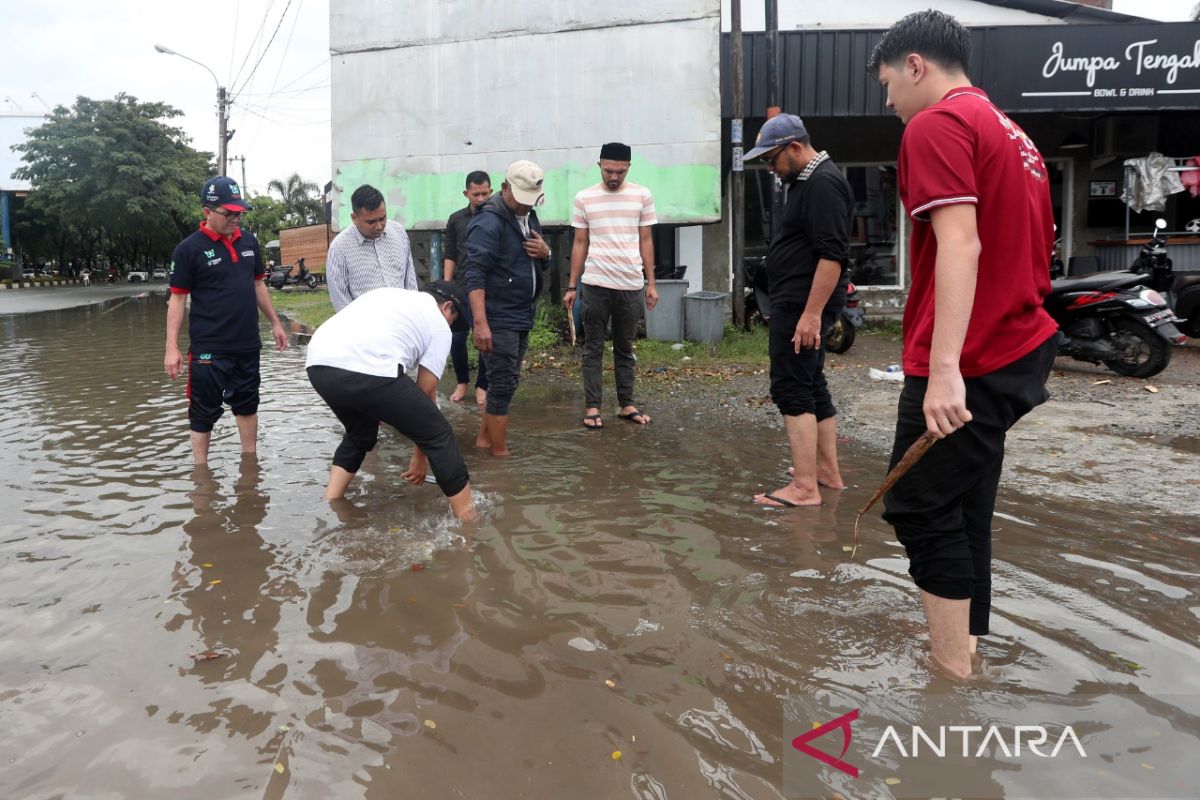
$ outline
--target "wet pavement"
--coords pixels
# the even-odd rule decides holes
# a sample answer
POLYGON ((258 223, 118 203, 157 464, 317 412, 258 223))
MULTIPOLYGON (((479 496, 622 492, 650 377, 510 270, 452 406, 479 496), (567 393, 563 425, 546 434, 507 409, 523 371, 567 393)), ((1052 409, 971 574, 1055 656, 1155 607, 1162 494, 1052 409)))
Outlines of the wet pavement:
MULTIPOLYGON (((1195 796, 1194 786, 1155 784, 1194 755, 1200 742, 1200 603, 1196 597, 1200 536, 1194 519, 1002 494, 996 517, 994 633, 983 646, 982 677, 966 687, 932 676, 925 665, 924 623, 902 552, 876 513, 863 519, 861 548, 851 560, 853 518, 878 479, 878 459, 850 449, 842 454, 850 489, 813 511, 763 510, 748 496, 782 480, 785 458, 780 441, 758 442, 696 414, 658 407, 651 427, 611 424, 601 434, 580 430, 578 398, 555 387, 525 385, 513 408, 511 460, 476 456, 470 448, 479 410, 444 403, 481 494, 482 522, 459 527, 434 486, 412 488, 399 480, 411 450, 396 434, 383 434, 346 503, 331 507, 319 498, 340 427, 304 379, 302 349, 263 353, 264 397, 258 458, 239 458, 233 421, 225 416, 214 433, 211 470, 194 470, 189 461, 182 380, 173 384, 160 370, 166 306, 157 295, 0 320, 0 788, 0 797, 675 798, 783 798, 786 699, 831 697, 901 719, 888 698, 956 696, 983 709, 1038 695, 1041 711, 1080 721, 1091 759, 1063 762, 1058 776, 1076 789, 1047 794, 1022 784, 1023 767, 983 760, 993 796, 1103 796, 1086 787, 1099 780, 1108 796, 1195 796)), ((904 797, 904 784, 875 775, 857 789, 829 780, 845 796, 904 797)))

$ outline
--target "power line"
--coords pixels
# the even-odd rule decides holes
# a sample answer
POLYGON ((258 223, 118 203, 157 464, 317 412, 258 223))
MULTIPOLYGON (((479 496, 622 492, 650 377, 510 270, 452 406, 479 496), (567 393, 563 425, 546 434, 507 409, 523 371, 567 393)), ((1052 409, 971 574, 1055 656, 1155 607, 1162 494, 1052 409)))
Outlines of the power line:
POLYGON ((249 84, 274 40, 291 5, 293 0, 288 1, 271 36, 266 45, 260 54, 258 59, 240 88, 234 95, 235 99, 238 93, 249 84))
POLYGON ((260 39, 265 28, 270 11, 274 3, 274 0, 268 2, 258 29, 255 35, 247 47, 245 56, 237 72, 229 82, 230 86, 236 84, 248 60, 255 45, 260 39))

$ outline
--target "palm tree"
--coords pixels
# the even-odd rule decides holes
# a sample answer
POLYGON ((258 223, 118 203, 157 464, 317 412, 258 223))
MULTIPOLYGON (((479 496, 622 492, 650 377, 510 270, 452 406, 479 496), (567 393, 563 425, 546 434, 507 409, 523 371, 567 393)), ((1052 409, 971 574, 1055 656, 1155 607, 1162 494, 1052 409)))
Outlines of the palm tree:
POLYGON ((268 193, 273 191, 279 194, 286 210, 285 219, 291 225, 314 224, 324 217, 324 205, 317 194, 318 186, 314 183, 304 181, 296 172, 283 181, 271 180, 268 185, 268 193))

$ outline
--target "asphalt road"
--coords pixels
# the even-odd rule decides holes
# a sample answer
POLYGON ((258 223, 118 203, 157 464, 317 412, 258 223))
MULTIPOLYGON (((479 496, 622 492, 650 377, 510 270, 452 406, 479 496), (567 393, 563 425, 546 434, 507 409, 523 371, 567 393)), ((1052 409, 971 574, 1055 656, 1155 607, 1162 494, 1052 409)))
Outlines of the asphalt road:
POLYGON ((64 286, 0 290, 0 315, 18 314, 62 309, 105 302, 121 298, 144 294, 149 292, 166 294, 167 282, 159 280, 146 283, 94 283, 90 286, 75 284, 64 286))

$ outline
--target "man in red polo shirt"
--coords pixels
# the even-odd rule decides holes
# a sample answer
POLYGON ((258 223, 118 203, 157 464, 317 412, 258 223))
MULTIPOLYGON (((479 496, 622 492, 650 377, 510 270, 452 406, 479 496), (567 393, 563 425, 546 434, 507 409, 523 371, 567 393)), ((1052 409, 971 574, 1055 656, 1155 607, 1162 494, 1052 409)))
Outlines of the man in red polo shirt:
POLYGON ((260 376, 259 355, 262 345, 257 324, 260 310, 270 323, 277 351, 287 349, 287 337, 266 291, 264 266, 255 236, 239 227, 240 214, 250 209, 233 179, 218 176, 208 180, 200 194, 203 218, 198 230, 178 244, 172 257, 164 369, 173 380, 180 374, 184 360, 177 342, 189 294, 192 300, 189 318, 188 389, 191 448, 196 464, 207 464, 211 430, 227 402, 235 416, 243 454, 256 452, 260 376))
POLYGON ((887 90, 887 102, 906 126, 898 162, 901 199, 912 219, 911 288, 904 315, 904 387, 899 403, 892 464, 927 430, 940 439, 885 498, 885 516, 909 554, 910 572, 921 591, 935 662, 958 678, 970 676, 976 637, 989 633, 991 521, 1002 465, 1006 432, 1020 417, 1049 398, 1045 385, 1056 351, 1056 326, 1041 304, 1049 289, 1048 260, 1054 238, 1047 169, 1033 141, 969 81, 970 35, 952 16, 931 10, 909 14, 884 34, 867 65, 887 90))

